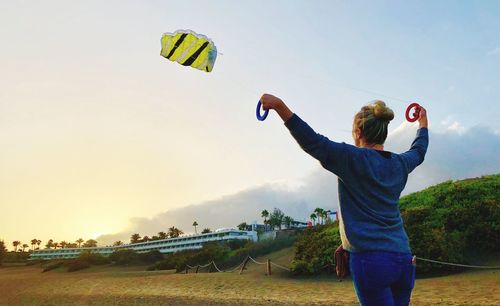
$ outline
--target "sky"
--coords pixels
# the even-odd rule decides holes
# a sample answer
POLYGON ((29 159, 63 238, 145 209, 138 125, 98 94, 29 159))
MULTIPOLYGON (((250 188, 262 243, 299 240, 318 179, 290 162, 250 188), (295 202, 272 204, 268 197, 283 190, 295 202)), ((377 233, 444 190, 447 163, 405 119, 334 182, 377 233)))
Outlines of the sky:
POLYGON ((404 195, 446 180, 500 172, 499 74, 500 68, 500 3, 496 1, 60 1, 5 1, 0 4, 0 177, 0 238, 9 244, 15 239, 27 243, 34 238, 57 241, 96 238, 103 244, 129 237, 134 232, 150 236, 173 225, 192 233, 191 222, 196 219, 202 228, 233 227, 242 221, 260 221, 260 210, 278 207, 296 219, 305 220, 316 206, 337 208, 336 179, 300 150, 275 113, 262 123, 255 119, 255 104, 265 92, 279 96, 314 129, 334 140, 352 143, 350 131, 354 114, 364 105, 375 99, 383 99, 397 114, 391 125, 386 147, 398 153, 409 148, 417 126, 403 122, 406 105, 416 101, 428 109, 431 138, 427 161, 410 176, 404 195), (161 34, 187 28, 212 38, 219 52, 213 72, 206 73, 170 62, 159 55, 161 34))

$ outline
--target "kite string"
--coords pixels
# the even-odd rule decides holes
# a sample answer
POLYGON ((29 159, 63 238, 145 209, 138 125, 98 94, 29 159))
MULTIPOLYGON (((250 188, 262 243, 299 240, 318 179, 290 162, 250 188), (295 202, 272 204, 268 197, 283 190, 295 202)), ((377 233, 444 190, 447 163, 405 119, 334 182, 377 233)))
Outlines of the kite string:
MULTIPOLYGON (((308 79, 314 81, 319 81, 326 84, 349 90, 377 96, 389 99, 396 101, 405 105, 412 103, 412 101, 408 99, 404 99, 399 97, 396 97, 389 95, 376 91, 345 85, 338 82, 332 79, 328 79, 311 77, 301 75, 301 76, 293 74, 296 78, 308 79)), ((241 80, 233 79, 237 83, 247 91, 251 92, 255 92, 255 89, 252 89, 245 84, 241 80)))
POLYGON ((407 99, 404 99, 392 96, 382 93, 376 91, 370 90, 365 89, 342 84, 334 80, 329 78, 327 78, 329 79, 306 76, 293 74, 298 78, 302 78, 307 79, 314 81, 319 81, 329 85, 331 85, 348 90, 360 92, 383 97, 400 102, 406 105, 407 103, 411 103, 411 101, 407 99))

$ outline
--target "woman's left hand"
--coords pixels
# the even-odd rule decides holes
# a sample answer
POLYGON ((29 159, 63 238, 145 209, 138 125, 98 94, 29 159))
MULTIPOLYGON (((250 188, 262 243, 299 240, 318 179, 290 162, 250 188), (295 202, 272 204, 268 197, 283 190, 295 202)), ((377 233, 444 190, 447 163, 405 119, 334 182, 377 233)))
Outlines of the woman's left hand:
POLYGON ((270 94, 263 94, 260 100, 261 103, 264 110, 272 109, 275 110, 282 119, 285 122, 293 116, 293 113, 281 99, 277 97, 270 94))
POLYGON ((260 100, 262 104, 262 108, 265 110, 272 109, 276 110, 276 111, 284 105, 284 102, 279 98, 270 94, 263 94, 260 100))

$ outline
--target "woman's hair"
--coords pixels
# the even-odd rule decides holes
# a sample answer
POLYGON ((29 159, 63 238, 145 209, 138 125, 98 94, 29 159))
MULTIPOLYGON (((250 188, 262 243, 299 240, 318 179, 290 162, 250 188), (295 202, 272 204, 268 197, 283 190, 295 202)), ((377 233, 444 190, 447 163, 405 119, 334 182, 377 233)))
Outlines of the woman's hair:
POLYGON ((353 125, 353 131, 359 129, 365 141, 370 144, 383 144, 387 138, 389 122, 394 118, 394 114, 392 110, 386 106, 384 102, 380 100, 375 100, 370 104, 363 106, 359 112, 355 115, 353 125))

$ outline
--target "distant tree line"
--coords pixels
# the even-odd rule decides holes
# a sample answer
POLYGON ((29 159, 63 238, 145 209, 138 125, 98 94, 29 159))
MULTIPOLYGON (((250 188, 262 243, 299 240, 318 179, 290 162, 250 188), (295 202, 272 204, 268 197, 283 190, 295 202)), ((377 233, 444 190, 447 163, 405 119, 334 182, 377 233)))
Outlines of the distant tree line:
MULTIPOLYGON (((171 238, 176 238, 184 234, 184 232, 178 228, 174 226, 173 226, 169 228, 167 232, 160 231, 157 235, 154 235, 150 237, 146 235, 141 238, 141 236, 139 233, 135 233, 131 235, 130 240, 130 244, 159 240, 171 238)), ((116 241, 114 245, 120 245, 124 244, 120 241, 116 241)), ((196 220, 193 224, 193 226, 197 226, 196 220)))
MULTIPOLYGON (((278 208, 274 208, 270 214, 266 208, 261 213, 261 217, 264 219, 263 222, 267 229, 272 230, 281 230, 283 226, 288 229, 292 227, 292 226, 295 221, 292 217, 285 215, 283 211, 278 208)), ((312 225, 322 225, 331 222, 327 211, 321 208, 316 208, 310 216, 312 225)), ((250 225, 246 222, 242 222, 236 227, 240 230, 247 230, 250 225)))
MULTIPOLYGON (((45 245, 46 249, 69 248, 92 247, 97 247, 97 241, 93 239, 89 239, 85 241, 81 237, 74 242, 69 242, 63 241, 59 242, 52 240, 54 239, 49 239, 45 245)), ((12 244, 13 248, 13 252, 26 252, 26 248, 30 251, 39 250, 42 243, 42 241, 35 238, 30 241, 31 243, 31 248, 29 245, 18 240, 13 241, 12 244)), ((4 242, 2 240, 2 246, 6 247, 4 242)))
MULTIPOLYGON (((160 231, 156 235, 150 236, 152 237, 146 235, 142 237, 139 233, 135 233, 131 235, 130 240, 130 244, 134 244, 138 243, 151 241, 160 240, 171 238, 175 238, 179 237, 184 234, 184 231, 174 226, 168 228, 167 232, 160 231)), ((213 231, 209 228, 204 228, 201 232, 201 234, 211 233, 213 231)), ((192 225, 193 225, 196 235, 197 233, 197 228, 199 225, 197 221, 194 221, 192 225)), ((117 241, 113 244, 116 246, 119 245, 123 245, 123 241, 117 241)))
MULTIPOLYGON (((45 245, 46 250, 47 249, 83 248, 98 247, 98 242, 93 239, 84 240, 83 238, 79 238, 73 242, 62 241, 58 242, 50 238, 45 245)), ((162 231, 152 237, 146 236, 142 237, 137 233, 133 234, 130 239, 131 244, 142 242, 172 238, 176 238, 184 234, 184 232, 178 228, 171 226, 166 233, 162 231)), ((26 252, 26 248, 30 251, 39 250, 42 243, 41 240, 35 238, 31 240, 31 249, 29 245, 18 240, 13 241, 12 244, 14 252, 26 252)), ((124 245, 124 241, 118 240, 113 243, 113 246, 119 246, 124 245)), ((208 228, 204 228, 201 233, 203 234, 213 232, 208 228)), ((8 251, 4 242, 0 240, 1 242, 1 246, 5 249, 4 253, 8 251)), ((198 223, 194 220, 193 224, 196 234, 198 223)), ((3 254, 0 249, 0 256, 3 254)))

